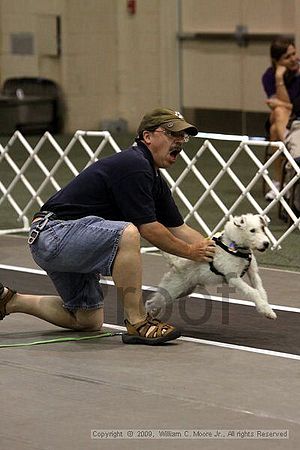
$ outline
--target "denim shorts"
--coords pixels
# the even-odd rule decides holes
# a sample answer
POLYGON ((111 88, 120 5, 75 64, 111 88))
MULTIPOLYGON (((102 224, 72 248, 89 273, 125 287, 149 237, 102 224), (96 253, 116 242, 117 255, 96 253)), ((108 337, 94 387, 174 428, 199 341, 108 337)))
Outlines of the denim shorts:
MULTIPOLYGON (((64 307, 70 311, 99 309, 104 306, 103 293, 99 283, 100 275, 111 276, 114 259, 117 253, 120 239, 124 230, 129 224, 128 222, 106 220, 96 216, 89 216, 81 219, 65 221, 61 220, 50 220, 30 247, 33 258, 38 265, 47 272, 63 301, 64 307)), ((31 230, 36 228, 40 221, 36 221, 31 225, 31 230)))

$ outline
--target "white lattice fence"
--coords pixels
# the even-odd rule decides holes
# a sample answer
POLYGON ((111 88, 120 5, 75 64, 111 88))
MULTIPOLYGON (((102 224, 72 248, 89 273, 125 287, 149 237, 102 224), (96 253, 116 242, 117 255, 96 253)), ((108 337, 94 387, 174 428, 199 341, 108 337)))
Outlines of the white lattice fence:
POLYGON ((193 217, 209 237, 222 228, 229 216, 235 212, 242 202, 246 199, 254 212, 268 216, 271 211, 278 208, 279 201, 283 209, 290 218, 292 223, 278 239, 269 229, 268 233, 272 244, 272 249, 280 248, 281 244, 291 232, 299 228, 300 220, 295 214, 287 202, 285 197, 292 187, 300 178, 300 169, 282 142, 268 142, 264 140, 251 139, 247 136, 231 136, 202 133, 198 133, 197 138, 204 140, 192 159, 183 151, 179 154, 184 163, 184 169, 175 180, 166 170, 162 171, 171 188, 172 192, 176 193, 189 212, 185 216, 186 223, 193 217), (273 183, 269 173, 270 166, 282 155, 289 161, 295 172, 294 176, 283 188, 280 192, 273 183), (201 213, 203 204, 209 195, 222 213, 222 217, 211 229, 203 219, 201 213), (218 192, 216 188, 220 181, 226 174, 236 187, 238 192, 234 202, 228 207, 221 199, 222 192, 218 192), (239 176, 232 168, 233 164, 241 154, 247 155, 252 164, 251 181, 244 185, 239 176), (213 181, 208 182, 205 177, 205 172, 196 167, 201 164, 201 159, 207 150, 215 159, 216 163, 220 168, 213 181), (181 188, 182 184, 192 173, 199 185, 203 187, 204 193, 198 197, 196 202, 192 204, 181 188), (263 178, 269 189, 273 189, 276 195, 274 200, 267 204, 260 205, 251 192, 256 185, 262 183, 263 178), (222 156, 222 150, 218 150, 218 144, 226 140, 238 143, 226 162, 222 156), (259 147, 263 153, 267 145, 275 151, 264 165, 258 157, 255 150, 259 147))
POLYGON ((0 180, 0 190, 2 193, 0 200, 0 210, 5 201, 8 201, 14 211, 17 215, 17 221, 22 222, 23 226, 12 229, 4 229, 0 230, 0 234, 27 231, 29 230, 29 219, 31 216, 30 212, 35 205, 35 210, 41 207, 48 197, 45 193, 47 187, 51 185, 54 191, 58 191, 62 186, 62 182, 56 177, 59 170, 63 165, 69 172, 71 177, 75 177, 81 170, 97 160, 97 159, 108 146, 112 152, 119 152, 121 151, 109 132, 105 131, 101 132, 89 132, 77 131, 63 150, 62 148, 50 133, 46 132, 33 148, 19 131, 16 131, 5 147, 0 144, 0 169, 4 174, 4 161, 6 164, 6 169, 11 170, 14 176, 9 183, 4 185, 2 176, 0 180), (27 159, 18 163, 11 154, 13 148, 16 143, 21 144, 22 149, 27 153, 27 159), (41 156, 42 151, 45 144, 50 145, 54 153, 54 157, 50 169, 41 156), (85 164, 78 169, 70 156, 74 148, 79 146, 82 153, 78 159, 82 160, 86 159, 85 164), (34 170, 39 171, 43 176, 38 186, 34 187, 31 180, 27 177, 29 172, 32 177, 32 164, 36 164, 34 170), (24 196, 16 193, 16 188, 20 183, 31 196, 26 203, 20 204, 20 198, 24 196), (85 138, 96 137, 99 141, 93 150, 85 138))
MULTIPOLYGON (((261 214, 268 215, 280 202, 287 215, 291 218, 292 223, 279 238, 274 236, 270 227, 269 236, 274 249, 279 247, 289 234, 299 227, 300 220, 294 214, 284 197, 291 188, 300 178, 300 169, 282 143, 270 143, 260 140, 252 140, 245 136, 230 136, 199 133, 197 137, 200 146, 191 159, 185 151, 181 151, 179 164, 182 169, 175 177, 171 171, 161 170, 174 193, 187 211, 184 221, 196 220, 205 234, 210 235, 219 230, 230 215, 235 213, 246 199, 252 210, 261 214), (282 153, 289 160, 296 174, 280 192, 273 184, 268 169, 282 153), (271 203, 260 205, 253 194, 253 189, 262 179, 275 191, 276 197, 271 203), (209 197, 221 212, 221 219, 211 227, 203 218, 203 206, 209 197), (239 174, 235 173, 234 165, 241 155, 248 158, 251 163, 250 181, 243 183, 239 174), (229 206, 222 198, 222 191, 218 190, 223 177, 228 177, 237 192, 233 202, 229 206), (213 180, 207 180, 205 171, 199 167, 208 153, 213 160, 217 170, 213 180), (257 148, 264 149, 267 145, 273 146, 276 151, 265 165, 257 156, 257 148), (226 161, 222 155, 222 150, 217 147, 226 140, 237 144, 226 161), (195 199, 191 200, 191 192, 185 189, 185 181, 194 176, 195 184, 193 192, 203 192, 195 199)), ((1 173, 0 188, 2 195, 0 199, 0 212, 8 203, 18 222, 23 224, 19 227, 0 229, 0 234, 24 231, 28 231, 30 216, 49 198, 49 190, 56 191, 69 179, 75 176, 85 167, 107 154, 121 151, 109 132, 77 131, 63 149, 48 131, 34 146, 17 130, 5 146, 0 146, 0 169, 1 173), (49 162, 49 148, 44 160, 44 146, 50 146, 52 158, 49 162), (17 143, 20 149, 18 154, 15 148, 17 143), (26 153, 20 158, 20 152, 26 153), (24 191, 27 197, 24 202, 24 191), (92 145, 89 139, 93 139, 92 145)))

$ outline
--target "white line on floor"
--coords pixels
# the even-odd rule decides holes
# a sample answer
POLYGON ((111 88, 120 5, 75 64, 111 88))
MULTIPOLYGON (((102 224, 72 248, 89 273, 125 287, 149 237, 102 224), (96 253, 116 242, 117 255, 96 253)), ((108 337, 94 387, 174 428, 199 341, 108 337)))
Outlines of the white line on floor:
MULTIPOLYGON (((197 298, 214 301, 240 305, 244 306, 255 307, 253 303, 249 301, 236 299, 228 298, 206 294, 193 293, 188 296, 191 298, 197 298)), ((46 272, 40 269, 35 269, 16 266, 0 264, 0 269, 33 274, 42 275, 47 276, 46 272)), ((285 305, 270 305, 273 309, 288 312, 300 313, 300 308, 284 306, 285 305)), ((150 291, 152 292, 157 290, 157 287, 143 285, 142 287, 143 291, 150 291)), ((107 279, 103 279, 99 282, 104 285, 109 285, 114 286, 114 281, 107 279)))
MULTIPOLYGON (((219 347, 237 350, 273 356, 290 359, 300 360, 300 355, 296 355, 287 353, 274 351, 251 347, 243 346, 221 342, 189 337, 181 337, 179 340, 205 345, 209 345, 219 347)), ((47 276, 46 272, 42 270, 8 265, 0 264, 0 269, 13 271, 41 275, 47 276)), ((192 297, 205 299, 209 298, 213 301, 224 301, 223 297, 211 296, 206 296, 202 294, 194 293, 189 296, 192 297)), ((299 313, 300 309, 277 305, 271 305, 273 309, 299 313)), ((253 304, 247 301, 232 299, 225 299, 229 303, 238 304, 246 306, 253 306, 253 304)), ((126 328, 118 325, 106 324, 102 325, 107 328, 126 331, 126 328)), ((100 283, 108 285, 114 285, 112 280, 103 279, 100 283)), ((144 291, 148 290, 152 291, 156 290, 156 288, 149 286, 143 286, 144 291)))
MULTIPOLYGON (((297 355, 269 350, 252 347, 243 346, 221 342, 195 338, 189 337, 183 337, 178 338, 178 340, 183 341, 195 343, 197 344, 208 345, 230 349, 243 351, 270 356, 274 356, 283 358, 296 360, 300 360, 300 355, 297 355)), ((103 327, 105 328, 123 331, 126 331, 126 328, 122 326, 103 323, 103 327)))

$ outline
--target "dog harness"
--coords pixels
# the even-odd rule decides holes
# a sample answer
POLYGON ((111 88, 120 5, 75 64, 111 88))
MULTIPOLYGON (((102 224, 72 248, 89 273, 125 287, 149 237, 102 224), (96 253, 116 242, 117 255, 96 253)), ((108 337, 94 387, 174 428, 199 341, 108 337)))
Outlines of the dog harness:
MULTIPOLYGON (((248 261, 246 267, 245 267, 239 277, 243 277, 248 270, 250 266, 252 258, 252 252, 247 248, 241 247, 237 247, 235 243, 233 242, 228 246, 222 242, 222 235, 218 237, 212 237, 212 238, 218 246, 231 255, 234 256, 245 259, 248 261)), ((217 270, 213 263, 213 261, 211 261, 210 263, 209 261, 210 269, 211 271, 217 275, 218 275, 222 276, 226 281, 226 278, 224 274, 217 270)))

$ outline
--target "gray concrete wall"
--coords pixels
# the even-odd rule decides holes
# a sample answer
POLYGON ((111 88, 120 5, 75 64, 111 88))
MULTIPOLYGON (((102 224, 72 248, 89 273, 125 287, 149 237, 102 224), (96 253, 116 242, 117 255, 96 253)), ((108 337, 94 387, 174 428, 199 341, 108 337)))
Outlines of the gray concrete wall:
POLYGON ((0 82, 11 76, 43 76, 57 81, 63 89, 67 103, 66 131, 72 132, 78 129, 99 129, 102 120, 127 119, 130 129, 134 130, 144 111, 161 104, 191 111, 200 109, 257 112, 267 112, 260 80, 261 74, 269 63, 269 43, 271 35, 282 33, 295 34, 298 42, 298 24, 300 20, 300 9, 297 0, 136 0, 136 15, 129 14, 126 0, 0 0, 0 82), (246 47, 239 46, 234 38, 215 40, 215 33, 234 34, 237 25, 244 25, 254 37, 246 47), (32 54, 17 54, 12 52, 12 39, 24 36, 32 40, 32 54), (183 40, 176 39, 179 34, 199 33, 203 38, 183 40), (61 24, 61 54, 57 50, 57 16, 61 24), (254 34, 265 34, 265 39, 257 41, 254 34))

